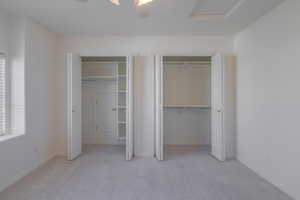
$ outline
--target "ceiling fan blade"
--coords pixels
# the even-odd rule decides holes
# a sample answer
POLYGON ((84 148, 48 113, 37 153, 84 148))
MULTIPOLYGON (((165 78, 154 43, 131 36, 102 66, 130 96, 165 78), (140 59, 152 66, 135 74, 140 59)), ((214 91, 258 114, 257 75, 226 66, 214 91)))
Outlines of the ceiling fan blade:
MULTIPOLYGON (((152 2, 153 1, 155 0, 134 0, 135 5, 138 6, 143 6, 148 4, 152 2)), ((118 5, 120 5, 120 0, 110 0, 113 4, 118 5)))
MULTIPOLYGON (((139 17, 144 18, 151 16, 150 15, 150 10, 149 6, 151 6, 148 4, 155 0, 134 0, 134 3, 139 17)), ((119 6, 120 4, 120 0, 108 0, 112 3, 119 6)))
POLYGON ((147 4, 155 0, 136 0, 136 5, 138 6, 142 6, 147 4))
POLYGON ((142 18, 146 18, 150 16, 151 12, 151 10, 153 7, 151 3, 152 2, 155 0, 135 0, 136 9, 139 17, 142 18))
POLYGON ((118 5, 120 5, 120 0, 110 0, 113 4, 118 5))

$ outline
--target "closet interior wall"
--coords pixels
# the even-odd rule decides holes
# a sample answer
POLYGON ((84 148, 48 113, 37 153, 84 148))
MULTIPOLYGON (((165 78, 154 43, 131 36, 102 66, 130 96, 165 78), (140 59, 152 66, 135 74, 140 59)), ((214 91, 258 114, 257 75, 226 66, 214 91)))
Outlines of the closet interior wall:
POLYGON ((120 145, 125 145, 126 127, 126 57, 82 57, 82 134, 83 144, 97 144, 120 145))
POLYGON ((183 146, 193 145, 209 147, 211 143, 210 140, 210 116, 211 76, 211 66, 210 57, 163 57, 163 89, 164 109, 163 107, 164 115, 164 145, 172 146, 179 145, 183 146))

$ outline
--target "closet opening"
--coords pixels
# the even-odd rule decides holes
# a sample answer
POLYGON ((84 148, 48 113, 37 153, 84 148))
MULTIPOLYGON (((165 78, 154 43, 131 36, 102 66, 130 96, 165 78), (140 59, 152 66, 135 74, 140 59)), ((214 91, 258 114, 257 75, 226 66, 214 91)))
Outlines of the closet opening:
POLYGON ((132 144, 129 141, 131 136, 127 135, 130 130, 131 106, 130 102, 132 98, 130 86, 130 74, 128 57, 81 57, 81 72, 82 106, 82 136, 83 152, 105 152, 109 151, 109 155, 123 159, 125 154, 127 160, 131 160, 130 149, 132 144))
POLYGON ((162 124, 162 152, 164 155, 165 159, 173 159, 179 156, 203 153, 208 154, 211 150, 211 65, 211 57, 193 56, 163 56, 161 63, 161 90, 162 106, 161 110, 162 124))

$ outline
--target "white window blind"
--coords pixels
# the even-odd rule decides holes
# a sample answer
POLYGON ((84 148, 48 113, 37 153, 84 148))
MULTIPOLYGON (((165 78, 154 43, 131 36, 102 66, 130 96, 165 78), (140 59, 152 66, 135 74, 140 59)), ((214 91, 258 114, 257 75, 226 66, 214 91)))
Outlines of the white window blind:
POLYGON ((0 52, 0 136, 3 135, 7 134, 6 129, 6 60, 4 54, 1 54, 0 52))

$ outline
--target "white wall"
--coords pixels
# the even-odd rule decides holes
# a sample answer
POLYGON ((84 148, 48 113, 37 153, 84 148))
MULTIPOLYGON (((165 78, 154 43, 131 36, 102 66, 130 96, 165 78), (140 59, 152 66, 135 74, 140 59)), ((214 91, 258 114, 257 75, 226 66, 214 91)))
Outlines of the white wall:
MULTIPOLYGON (((182 64, 170 64, 166 63, 164 66, 164 74, 163 72, 164 80, 163 86, 164 98, 164 105, 203 105, 210 106, 211 90, 211 64, 201 64, 203 65, 195 64, 191 65, 185 64, 183 67, 182 64)), ((171 145, 210 145, 210 109, 188 108, 176 108, 164 108, 164 144, 171 145)))
POLYGON ((56 106, 56 88, 57 58, 57 35, 49 31, 42 26, 33 22, 34 21, 27 20, 25 59, 26 59, 25 65, 26 105, 26 131, 29 133, 36 133, 35 139, 39 149, 38 151, 44 151, 42 157, 39 159, 48 159, 56 154, 55 145, 55 136, 56 128, 55 130, 56 121, 55 123, 56 114, 55 110, 56 106), (48 154, 48 158, 44 157, 48 154))
MULTIPOLYGON (((116 122, 117 124, 116 113, 112 109, 117 107, 116 103, 116 80, 99 80, 95 81, 82 81, 82 135, 83 144, 103 144, 120 145, 125 143, 116 139, 117 135, 117 129, 116 122), (96 126, 98 127, 96 131, 96 126), (96 101, 98 102, 96 105, 96 101)), ((115 66, 110 66, 113 70, 115 66)))
MULTIPOLYGON (((82 81, 82 140, 83 144, 113 144, 115 145, 123 143, 116 139, 117 125, 116 112, 113 111, 113 108, 117 107, 116 94, 116 87, 117 83, 116 79, 114 80, 103 80, 91 81, 82 81), (100 111, 100 113, 95 111, 100 111)), ((82 76, 114 76, 117 69, 117 65, 113 63, 98 63, 82 62, 82 76)))
POLYGON ((224 79, 225 85, 225 96, 224 100, 225 110, 225 125, 224 123, 225 128, 226 136, 225 134, 226 145, 225 150, 226 148, 226 156, 228 159, 235 158, 236 152, 236 57, 237 56, 233 55, 231 56, 227 56, 225 59, 226 66, 225 71, 225 81, 224 79))
MULTIPOLYGON (((59 150, 62 155, 66 155, 66 111, 66 90, 64 57, 63 56, 65 52, 69 51, 77 53, 83 56, 112 56, 133 55, 150 56, 156 53, 167 55, 210 55, 217 51, 223 52, 227 54, 232 54, 233 50, 233 38, 229 37, 188 37, 190 36, 174 37, 115 37, 81 37, 76 36, 72 37, 63 37, 60 39, 61 49, 60 56, 61 70, 59 76, 60 80, 59 84, 61 85, 59 92, 60 103, 59 108, 61 112, 58 116, 59 122, 60 146, 59 150)), ((138 78, 134 80, 138 87, 135 91, 139 90, 140 94, 138 99, 135 99, 135 124, 140 124, 135 126, 135 136, 136 142, 135 151, 136 155, 153 155, 154 151, 153 141, 154 137, 154 65, 147 64, 144 66, 140 66, 141 69, 135 69, 135 78, 137 77, 136 74, 140 74, 138 78), (147 110, 139 114, 136 110, 138 106, 147 110)), ((151 60, 153 58, 149 57, 147 58, 151 60)))
POLYGON ((164 64, 163 81, 164 79, 163 88, 163 95, 164 105, 211 105, 211 64, 199 65, 183 64, 183 63, 174 65, 176 64, 164 64))
POLYGON ((0 41, 6 41, 8 44, 7 56, 18 54, 23 60, 23 64, 25 68, 26 111, 26 127, 25 134, 9 140, 0 141, 0 161, 1 165, 0 176, 0 191, 27 174, 55 155, 54 138, 52 130, 54 115, 51 111, 54 106, 52 80, 54 83, 52 67, 55 67, 55 38, 56 36, 46 30, 41 26, 26 19, 17 17, 11 17, 6 15, 7 17, 0 16, 0 24, 7 23, 7 34, 0 33, 0 41), (19 41, 18 43, 12 41, 19 41))
POLYGON ((210 124, 210 117, 211 117, 209 109, 189 108, 164 108, 164 144, 169 145, 211 145, 210 124))
POLYGON ((135 155, 144 156, 154 156, 154 111, 155 106, 154 101, 154 87, 150 87, 154 82, 154 68, 153 70, 154 62, 154 55, 149 55, 147 56, 139 56, 135 57, 134 70, 134 151, 135 155))
POLYGON ((8 59, 9 71, 8 71, 10 79, 9 85, 10 89, 10 97, 9 101, 11 102, 10 107, 11 108, 10 113, 10 120, 11 132, 14 134, 24 134, 25 130, 25 59, 26 27, 26 22, 24 18, 17 16, 10 16, 10 27, 8 32, 9 34, 10 40, 8 40, 9 44, 9 51, 7 57, 8 59))
POLYGON ((300 94, 299 90, 300 82, 300 67, 299 63, 300 41, 300 1, 292 0, 287 0, 275 9, 242 32, 237 35, 235 43, 235 50, 238 56, 237 63, 238 68, 237 73, 237 159, 266 179, 296 199, 300 199, 299 181, 300 179, 300 147, 299 143, 300 139, 299 123, 300 103, 300 94))
POLYGON ((8 52, 8 40, 9 32, 8 34, 9 26, 9 19, 7 15, 7 14, 0 10, 0 25, 1 29, 0 30, 0 52, 3 53, 7 54, 8 52))

